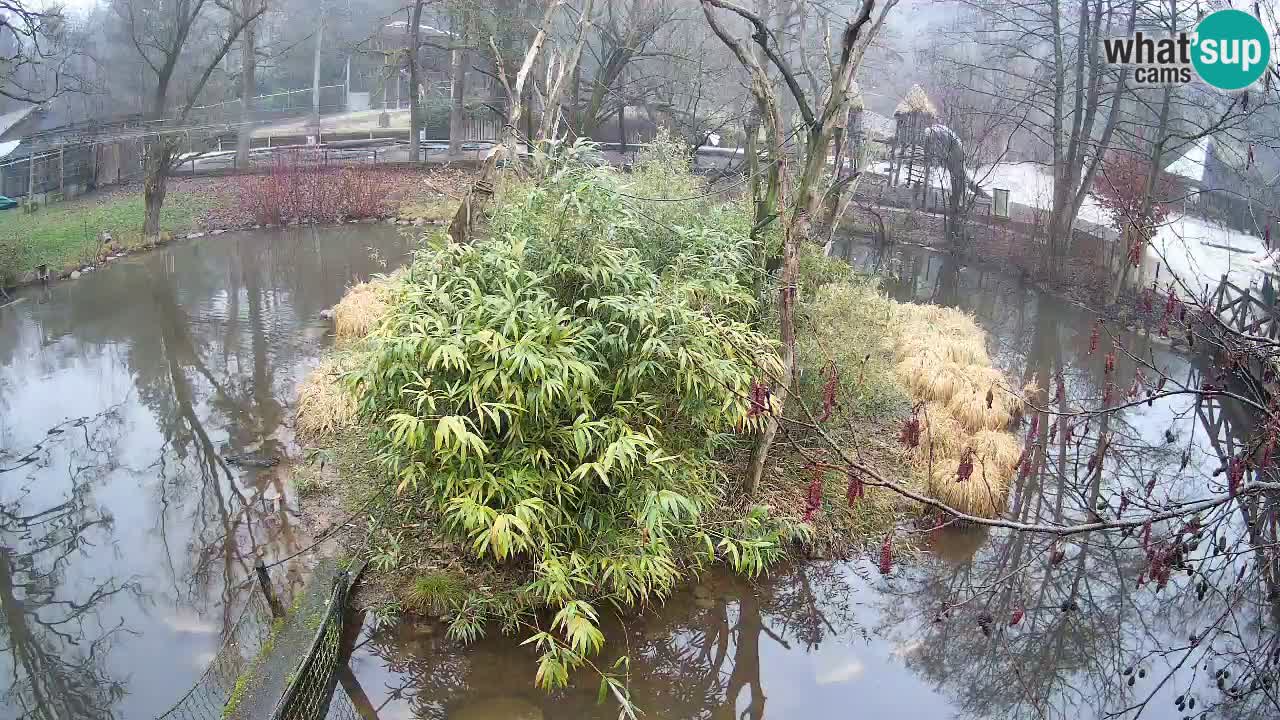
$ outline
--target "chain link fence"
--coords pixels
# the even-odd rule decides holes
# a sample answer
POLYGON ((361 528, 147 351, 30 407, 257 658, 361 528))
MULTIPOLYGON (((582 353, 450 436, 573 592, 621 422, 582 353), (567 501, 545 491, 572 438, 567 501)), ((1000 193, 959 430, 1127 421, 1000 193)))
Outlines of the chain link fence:
POLYGON ((208 720, 221 717, 235 690, 237 680, 247 673, 272 635, 274 620, 271 609, 264 595, 259 592, 250 592, 246 605, 215 656, 194 686, 167 711, 158 716, 157 720, 208 720))
POLYGON ((272 715, 272 720, 323 720, 327 715, 337 679, 336 672, 341 661, 343 620, 349 581, 349 574, 341 571, 335 579, 328 604, 308 653, 292 675, 282 696, 272 715))

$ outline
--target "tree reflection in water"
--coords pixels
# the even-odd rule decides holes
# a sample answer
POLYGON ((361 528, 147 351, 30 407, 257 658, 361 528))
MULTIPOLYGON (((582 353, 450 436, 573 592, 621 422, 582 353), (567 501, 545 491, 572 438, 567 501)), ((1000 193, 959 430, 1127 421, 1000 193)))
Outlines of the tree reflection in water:
POLYGON ((104 601, 121 593, 139 593, 137 582, 113 578, 100 582, 67 580, 68 567, 95 547, 110 544, 114 527, 111 514, 93 504, 92 489, 99 476, 109 467, 123 428, 117 409, 72 422, 51 429, 49 436, 34 448, 0 457, 0 608, 4 621, 0 628, 0 676, 9 680, 2 696, 6 708, 22 717, 44 720, 115 717, 110 707, 124 695, 126 685, 107 670, 105 660, 113 641, 119 634, 132 632, 120 618, 115 622, 100 613, 104 601), (50 464, 55 448, 71 460, 65 469, 68 484, 60 502, 41 503, 32 486, 48 479, 40 472, 50 464))
MULTIPOLYGON (((400 257, 408 241, 392 229, 310 228, 230 235, 205 243, 180 243, 114 264, 71 283, 36 292, 0 314, 0 580, 0 676, 13 679, 0 706, 0 718, 151 717, 165 709, 195 681, 244 604, 255 559, 289 555, 306 544, 285 472, 293 441, 288 408, 299 376, 319 353, 328 325, 318 314, 337 301, 349 282, 385 268, 369 256, 371 244, 385 257, 400 257), (109 404, 119 409, 45 439, 35 462, 26 450, 47 425, 69 415, 93 415, 109 404), (279 467, 262 469, 231 466, 225 456, 240 453, 283 458, 279 467)), ((303 558, 278 569, 290 581, 301 579, 303 558)))

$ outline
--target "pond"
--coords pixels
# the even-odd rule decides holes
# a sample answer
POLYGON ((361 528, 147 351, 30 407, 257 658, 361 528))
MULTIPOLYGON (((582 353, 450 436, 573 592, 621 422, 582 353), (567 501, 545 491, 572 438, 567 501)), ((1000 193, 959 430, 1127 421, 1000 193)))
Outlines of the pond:
MULTIPOLYGON (((152 718, 167 708, 202 672, 246 596, 255 559, 282 557, 300 548, 296 504, 280 465, 258 469, 228 463, 227 457, 249 453, 265 462, 292 452, 291 411, 297 381, 327 343, 330 325, 319 313, 339 300, 347 285, 403 258, 409 243, 391 227, 351 225, 227 234, 120 260, 77 281, 24 290, 0 312, 0 646, 0 718, 152 718)), ((304 570, 295 562, 282 568, 295 577, 304 570)))
MULTIPOLYGON (((249 591, 253 560, 286 557, 303 546, 296 499, 284 482, 287 463, 258 469, 230 464, 227 456, 282 457, 298 454, 289 425, 296 383, 328 343, 329 323, 320 317, 350 283, 403 259, 408 242, 391 228, 364 225, 229 234, 130 258, 69 283, 27 291, 0 312, 0 570, 2 718, 153 718, 195 681, 249 591)), ((1178 574, 1163 591, 1137 582, 1146 565, 1138 539, 1109 532, 1056 545, 1028 534, 928 526, 904 528, 924 550, 882 578, 870 556, 794 564, 752 581, 714 573, 643 614, 610 624, 605 667, 620 653, 631 657, 629 685, 636 703, 649 718, 883 717, 1050 718, 1198 715, 1223 699, 1210 664, 1232 651, 1225 638, 1211 660, 1186 637, 1211 622, 1192 587, 1210 573, 1231 574, 1234 566, 1205 562, 1196 578, 1178 574)), ((437 621, 406 621, 377 631, 367 617, 341 682, 363 718, 613 718, 617 707, 597 702, 598 683, 582 672, 568 689, 548 695, 533 688, 534 653, 515 639, 493 634, 468 647, 452 642, 437 621)), ((1103 393, 1102 352, 1090 352, 1094 315, 990 270, 970 268, 912 246, 882 250, 852 242, 840 249, 855 266, 886 275, 885 288, 899 298, 957 305, 975 314, 990 334, 992 357, 1015 381, 1049 385, 1060 372, 1070 403, 1096 403, 1103 393)), ((1234 416, 1219 407, 1227 425, 1211 436, 1190 400, 1167 399, 1120 412, 1110 420, 1115 459, 1108 462, 1100 495, 1114 506, 1120 501, 1106 490, 1123 477, 1153 479, 1153 494, 1167 499, 1213 482, 1234 416)), ((1023 521, 1086 518, 1089 504, 1061 480, 1083 473, 1093 440, 1055 455, 1061 463, 1016 482, 1011 513, 1023 521)), ((1179 379, 1198 383, 1198 365, 1145 334, 1120 333, 1122 344, 1179 379)), ((1247 593, 1234 600, 1235 634, 1246 641, 1272 632, 1269 606, 1247 593)), ((1254 705, 1232 704, 1216 713, 1230 717, 1264 717, 1254 705)), ((1117 377, 1132 378, 1134 364, 1120 360, 1117 377)), ((290 562, 286 573, 298 579, 306 567, 290 562)))

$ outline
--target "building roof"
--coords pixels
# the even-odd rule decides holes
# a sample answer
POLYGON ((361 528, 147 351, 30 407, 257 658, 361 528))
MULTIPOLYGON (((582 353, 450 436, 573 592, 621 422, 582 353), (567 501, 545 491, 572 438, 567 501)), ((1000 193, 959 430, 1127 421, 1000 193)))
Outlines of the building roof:
MULTIPOLYGON (((451 37, 456 36, 453 32, 437 28, 427 24, 419 24, 419 28, 424 34, 451 37)), ((389 23, 384 26, 385 28, 404 29, 409 25, 408 21, 402 20, 398 20, 389 23)))
POLYGON ((913 84, 895 110, 895 115, 917 112, 921 112, 931 116, 937 116, 937 109, 918 84, 913 84))
POLYGON ((28 105, 0 116, 0 137, 3 137, 9 130, 23 121, 33 112, 37 109, 38 105, 28 105))
POLYGON ((1173 175, 1185 178, 1198 183, 1204 181, 1205 167, 1207 159, 1209 142, 1207 138, 1202 138, 1191 145, 1184 154, 1165 167, 1165 171, 1173 175))

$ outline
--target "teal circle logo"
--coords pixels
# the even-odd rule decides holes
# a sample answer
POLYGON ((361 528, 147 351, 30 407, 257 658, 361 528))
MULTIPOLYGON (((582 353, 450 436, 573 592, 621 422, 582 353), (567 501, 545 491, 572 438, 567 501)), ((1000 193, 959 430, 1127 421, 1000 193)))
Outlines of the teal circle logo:
POLYGON ((1271 43, 1266 29, 1258 19, 1246 12, 1234 9, 1214 11, 1203 18, 1196 27, 1196 38, 1193 42, 1192 62, 1199 76, 1211 86, 1228 91, 1241 90, 1258 81, 1267 70, 1271 59, 1271 43))

